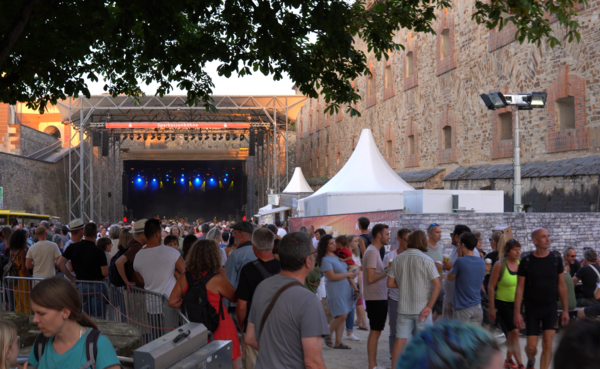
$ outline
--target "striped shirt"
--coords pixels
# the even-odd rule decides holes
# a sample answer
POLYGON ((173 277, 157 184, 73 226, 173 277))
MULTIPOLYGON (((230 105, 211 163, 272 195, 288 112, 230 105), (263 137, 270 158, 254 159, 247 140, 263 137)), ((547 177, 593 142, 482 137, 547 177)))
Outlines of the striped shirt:
POLYGON ((427 304, 429 300, 432 289, 431 281, 439 277, 437 270, 433 261, 428 255, 416 249, 409 248, 406 251, 394 258, 393 262, 388 274, 389 278, 394 278, 398 286, 398 291, 399 295, 398 302, 398 314, 420 314, 427 304))

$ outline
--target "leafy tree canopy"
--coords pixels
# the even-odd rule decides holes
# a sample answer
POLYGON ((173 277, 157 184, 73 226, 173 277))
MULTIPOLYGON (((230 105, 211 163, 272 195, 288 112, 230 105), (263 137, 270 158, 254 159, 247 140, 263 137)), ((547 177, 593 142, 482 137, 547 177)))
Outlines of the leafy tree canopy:
MULTIPOLYGON (((212 109, 210 97, 214 86, 204 67, 208 62, 219 61, 218 74, 228 77, 237 71, 241 76, 257 72, 272 74, 277 81, 286 72, 304 95, 315 98, 322 93, 332 112, 361 98, 352 87, 350 81, 368 72, 366 52, 374 52, 377 58, 387 57, 386 51, 404 48, 393 41, 394 33, 403 27, 414 32, 434 33, 435 10, 451 6, 451 0, 378 0, 367 6, 361 1, 325 0, 14 0, 4 2, 0 18, 0 102, 12 104, 22 102, 43 112, 48 103, 54 104, 67 96, 90 95, 84 77, 96 82, 100 76, 106 81, 104 89, 114 96, 121 94, 138 96, 142 94, 138 81, 159 83, 158 96, 168 94, 174 85, 187 92, 188 104, 200 104, 212 109), (363 39, 368 50, 356 49, 355 39, 363 39)), ((568 30, 564 41, 580 40, 579 25, 575 19, 575 0, 477 0, 473 19, 491 29, 512 22, 518 27, 517 38, 521 42, 560 44, 549 24, 549 17, 553 16, 568 30)))

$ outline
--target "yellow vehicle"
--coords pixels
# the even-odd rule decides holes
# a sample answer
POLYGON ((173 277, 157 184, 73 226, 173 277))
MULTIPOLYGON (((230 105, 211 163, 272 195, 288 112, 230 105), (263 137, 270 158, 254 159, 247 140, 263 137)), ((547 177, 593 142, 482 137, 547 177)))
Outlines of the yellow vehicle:
POLYGON ((24 226, 29 227, 30 223, 38 223, 43 220, 49 221, 55 224, 60 218, 55 216, 47 215, 26 213, 24 210, 0 210, 0 225, 11 225, 15 219, 24 226))

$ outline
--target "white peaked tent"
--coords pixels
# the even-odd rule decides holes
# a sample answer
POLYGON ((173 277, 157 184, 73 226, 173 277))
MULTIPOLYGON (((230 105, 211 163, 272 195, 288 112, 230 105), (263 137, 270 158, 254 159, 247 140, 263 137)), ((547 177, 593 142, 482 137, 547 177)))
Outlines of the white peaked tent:
POLYGON ((287 186, 283 191, 283 193, 312 193, 314 192, 310 186, 307 182, 300 167, 296 167, 293 175, 287 186))
POLYGON ((363 129, 358 143, 353 153, 344 166, 338 173, 314 194, 306 198, 298 200, 298 211, 300 216, 314 216, 400 209, 404 208, 403 191, 415 190, 397 175, 382 156, 377 147, 370 129, 363 129))

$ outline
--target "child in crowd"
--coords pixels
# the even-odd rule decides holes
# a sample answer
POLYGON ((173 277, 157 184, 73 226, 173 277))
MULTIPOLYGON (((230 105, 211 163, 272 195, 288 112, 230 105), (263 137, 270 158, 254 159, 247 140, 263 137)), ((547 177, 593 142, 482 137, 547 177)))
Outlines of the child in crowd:
POLYGON ((167 246, 174 247, 172 248, 178 249, 179 247, 179 241, 177 236, 175 235, 169 235, 164 238, 164 245, 167 246))
MULTIPOLYGON (((336 245, 336 249, 335 253, 339 258, 340 261, 345 262, 348 266, 348 272, 353 272, 358 269, 358 268, 352 257, 352 253, 347 246, 348 242, 347 237, 342 235, 343 236, 338 236, 335 240, 336 245)), ((360 294, 360 292, 353 277, 348 279, 354 290, 354 298, 356 299, 360 294)))
POLYGON ((110 265, 111 261, 112 255, 110 252, 112 248, 112 241, 110 238, 106 237, 100 237, 96 242, 96 246, 103 250, 105 253, 107 260, 107 264, 110 265))

